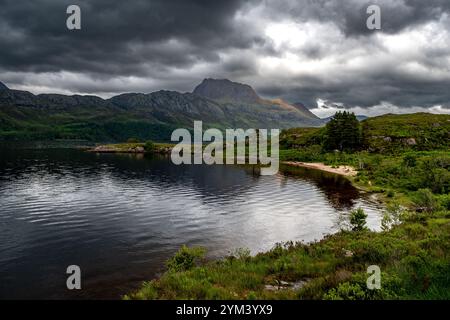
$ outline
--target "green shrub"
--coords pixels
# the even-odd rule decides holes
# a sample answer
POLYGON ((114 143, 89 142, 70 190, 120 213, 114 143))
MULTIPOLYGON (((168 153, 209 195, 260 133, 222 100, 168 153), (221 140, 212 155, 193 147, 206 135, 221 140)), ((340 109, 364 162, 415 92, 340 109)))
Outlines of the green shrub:
POLYGON ((440 156, 436 157, 432 157, 424 160, 421 165, 422 177, 423 181, 422 188, 429 188, 433 192, 439 194, 446 194, 450 192, 450 157, 446 156, 440 156))
POLYGON ((450 194, 444 194, 446 195, 441 195, 438 197, 438 201, 439 201, 441 207, 445 210, 450 210, 450 194))
POLYGON ((257 297, 254 291, 250 291, 247 296, 247 300, 256 300, 257 298, 257 297))
POLYGON ((366 223, 367 215, 361 207, 357 209, 350 212, 350 223, 352 231, 362 231, 367 229, 366 227, 366 223))
POLYGON ((364 289, 357 283, 344 282, 344 283, 339 284, 339 286, 330 290, 322 297, 326 300, 362 300, 366 299, 366 294, 364 289))
POLYGON ((411 154, 408 154, 403 157, 403 164, 407 167, 415 167, 417 162, 416 156, 415 156, 411 154))
POLYGON ((445 194, 450 192, 450 173, 449 169, 439 168, 435 168, 430 171, 428 171, 428 173, 426 177, 425 184, 428 187, 435 193, 440 194, 445 194))
POLYGON ((428 189, 419 189, 418 191, 413 194, 412 199, 416 211, 421 212, 425 212, 429 213, 437 209, 438 207, 438 203, 435 197, 432 192, 428 189))
POLYGON ((357 247, 354 248, 354 256, 353 258, 354 262, 359 262, 363 264, 369 263, 372 264, 380 264, 385 263, 388 259, 391 253, 391 248, 384 243, 377 242, 371 241, 360 241, 357 247))
POLYGON ((183 245, 176 254, 172 258, 167 261, 167 266, 169 271, 176 272, 189 270, 193 268, 198 260, 203 258, 206 252, 204 248, 197 247, 191 248, 186 247, 188 246, 183 245))
POLYGON ((133 296, 126 295, 122 298, 125 300, 137 299, 140 300, 150 300, 157 299, 158 295, 158 293, 155 287, 155 281, 153 280, 149 282, 144 282, 140 290, 132 295, 133 296))
POLYGON ((155 148, 155 146, 153 142, 149 140, 148 142, 147 140, 144 146, 145 151, 148 152, 153 152, 155 148))

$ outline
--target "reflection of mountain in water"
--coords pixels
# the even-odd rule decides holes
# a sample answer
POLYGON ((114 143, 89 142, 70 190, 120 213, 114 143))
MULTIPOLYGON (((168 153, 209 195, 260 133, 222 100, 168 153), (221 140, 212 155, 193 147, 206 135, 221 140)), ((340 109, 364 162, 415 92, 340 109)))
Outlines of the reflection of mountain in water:
POLYGON ((101 179, 105 174, 113 176, 130 184, 134 183, 140 184, 143 180, 153 185, 159 189, 172 189, 175 184, 180 188, 194 188, 205 197, 213 196, 223 198, 231 198, 250 189, 259 176, 247 174, 241 167, 230 166, 186 165, 177 166, 170 163, 170 159, 165 157, 139 154, 97 154, 68 149, 53 149, 31 150, 22 149, 20 150, 3 150, 0 162, 0 178, 4 167, 8 166, 8 178, 15 177, 19 179, 25 175, 38 171, 42 174, 61 176, 68 174, 73 178, 81 178, 89 180, 101 179), (19 152, 21 157, 16 157, 19 152))
MULTIPOLYGON (((78 176, 84 178, 88 176, 93 179, 107 172, 130 183, 135 179, 137 184, 143 179, 149 181, 161 189, 171 189, 174 184, 194 188, 205 198, 216 197, 223 199, 232 198, 249 191, 255 186, 255 181, 261 179, 258 169, 251 165, 243 166, 172 165, 169 159, 165 159, 159 156, 148 156, 128 154, 115 155, 111 154, 92 154, 69 149, 48 149, 46 150, 21 150, 22 157, 18 158, 15 154, 10 157, 8 151, 4 152, 0 161, 0 174, 4 164, 9 163, 10 170, 8 172, 9 177, 16 176, 17 178, 35 169, 53 175, 63 175, 68 173, 74 178, 78 176), (12 161, 16 161, 11 167, 12 161)), ((280 170, 281 174, 276 177, 284 183, 288 177, 312 183, 322 191, 331 205, 338 210, 346 210, 352 208, 355 200, 359 198, 359 193, 346 178, 322 171, 299 167, 281 166, 280 170)))

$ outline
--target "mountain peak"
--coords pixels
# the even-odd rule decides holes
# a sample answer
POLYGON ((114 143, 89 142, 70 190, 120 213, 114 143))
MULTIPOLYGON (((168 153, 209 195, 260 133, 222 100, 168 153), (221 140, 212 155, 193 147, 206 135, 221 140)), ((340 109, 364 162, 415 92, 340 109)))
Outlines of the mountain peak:
POLYGON ((208 78, 203 80, 201 84, 200 84, 194 89, 193 93, 197 95, 202 96, 214 100, 228 101, 237 102, 256 103, 260 101, 260 98, 252 87, 248 85, 230 81, 231 80, 225 79, 214 79, 208 78))
POLYGON ((313 113, 301 102, 296 102, 292 104, 298 110, 306 116, 308 116, 317 119, 321 119, 313 113))
POLYGON ((0 90, 9 90, 9 89, 6 85, 1 82, 0 83, 0 90))

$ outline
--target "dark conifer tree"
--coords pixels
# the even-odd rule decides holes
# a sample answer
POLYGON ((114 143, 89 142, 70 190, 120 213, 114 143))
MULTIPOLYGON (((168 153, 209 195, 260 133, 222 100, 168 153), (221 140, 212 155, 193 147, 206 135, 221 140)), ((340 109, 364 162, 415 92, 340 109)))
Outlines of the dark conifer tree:
POLYGON ((324 143, 324 148, 327 150, 354 151, 360 148, 362 141, 360 124, 356 117, 354 113, 351 113, 346 111, 340 112, 339 110, 333 117, 326 126, 326 133, 324 143))

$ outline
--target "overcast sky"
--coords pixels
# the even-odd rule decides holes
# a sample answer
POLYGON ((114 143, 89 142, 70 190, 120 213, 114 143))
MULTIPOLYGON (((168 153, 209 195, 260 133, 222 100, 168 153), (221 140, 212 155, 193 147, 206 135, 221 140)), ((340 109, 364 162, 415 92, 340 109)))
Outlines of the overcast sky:
POLYGON ((257 0, 249 1, 130 0, 126 1, 112 0, 40 0, 32 1, 0 0, 0 80, 11 88, 26 90, 36 93, 94 94, 106 97, 125 92, 150 92, 162 89, 190 91, 204 78, 224 78, 252 85, 261 96, 269 98, 281 97, 290 102, 301 101, 322 117, 329 115, 337 108, 345 107, 359 114, 373 115, 389 112, 401 113, 426 110, 437 113, 450 113, 450 0, 313 0, 257 0), (366 26, 366 9, 371 3, 381 6, 382 31, 369 31, 366 26), (69 31, 66 27, 66 7, 75 3, 81 7, 81 30, 69 31))

